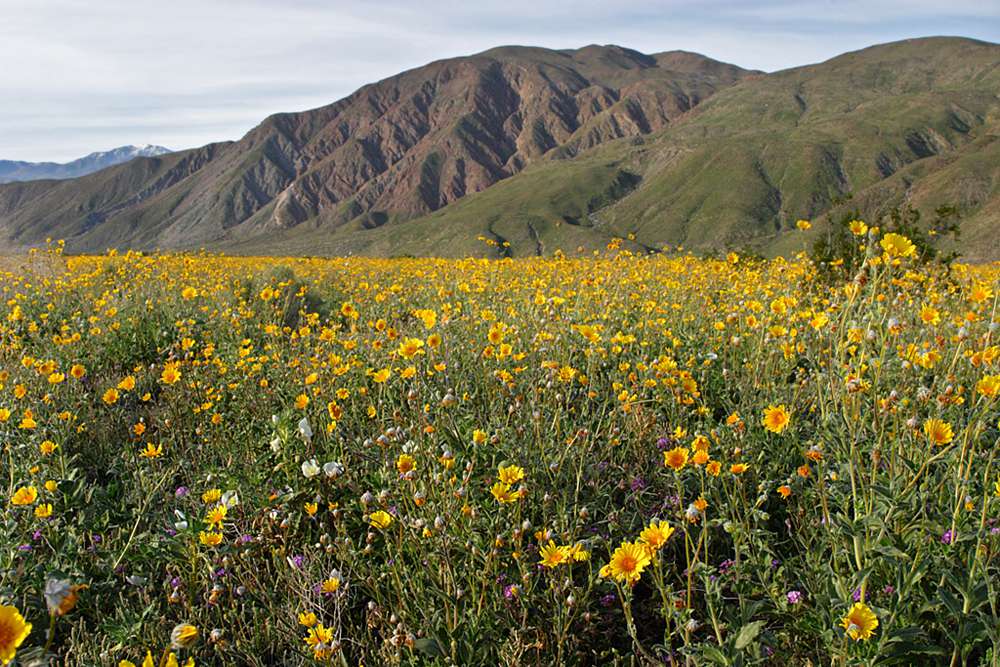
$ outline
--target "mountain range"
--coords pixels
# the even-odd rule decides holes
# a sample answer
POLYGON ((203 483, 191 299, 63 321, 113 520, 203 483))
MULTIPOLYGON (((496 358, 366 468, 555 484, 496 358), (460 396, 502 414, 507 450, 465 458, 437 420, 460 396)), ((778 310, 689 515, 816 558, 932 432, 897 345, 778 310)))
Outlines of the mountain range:
POLYGON ((588 252, 619 236, 638 251, 681 245, 699 251, 744 247, 767 254, 794 252, 838 216, 855 208, 872 222, 902 203, 925 212, 945 203, 958 209, 963 223, 960 250, 973 260, 1000 256, 1000 45, 961 38, 921 38, 874 46, 813 65, 764 74, 680 50, 646 55, 620 46, 588 46, 574 51, 505 46, 471 56, 438 61, 369 85, 326 107, 270 116, 239 140, 131 161, 75 179, 0 185, 0 244, 12 249, 34 246, 47 237, 66 239, 69 252, 100 252, 108 248, 169 249, 209 248, 244 254, 510 255, 588 252), (795 221, 802 218, 815 221, 810 233, 795 232, 795 221))
POLYGON ((65 163, 0 160, 0 183, 49 179, 66 179, 80 177, 109 167, 127 162, 137 157, 153 157, 172 152, 166 148, 149 144, 142 146, 128 145, 101 152, 95 152, 81 158, 65 163))

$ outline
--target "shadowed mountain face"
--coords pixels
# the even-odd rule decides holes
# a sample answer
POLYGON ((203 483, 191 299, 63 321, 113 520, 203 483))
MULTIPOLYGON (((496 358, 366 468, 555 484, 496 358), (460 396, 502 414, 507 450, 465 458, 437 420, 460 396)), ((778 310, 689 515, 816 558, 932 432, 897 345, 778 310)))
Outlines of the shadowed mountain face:
POLYGON ((744 77, 745 70, 693 54, 674 52, 649 56, 618 47, 591 46, 571 52, 507 46, 469 57, 435 62, 363 88, 339 102, 311 111, 273 115, 239 141, 142 161, 71 182, 14 185, 0 191, 0 224, 13 245, 26 245, 46 236, 65 238, 72 250, 96 250, 112 245, 181 247, 264 235, 303 224, 333 228, 349 223, 367 228, 432 212, 466 195, 484 190, 554 151, 567 158, 606 141, 658 131, 717 91, 744 77))
POLYGON ((102 251, 108 247, 163 248, 215 247, 234 252, 308 254, 533 254, 601 247, 612 236, 633 236, 636 248, 681 244, 700 250, 750 246, 769 253, 801 250, 804 235, 790 232, 799 217, 816 220, 813 234, 822 232, 824 217, 857 207, 873 221, 889 207, 905 202, 926 209, 942 204, 957 205, 963 217, 963 248, 974 258, 997 256, 1000 222, 1000 46, 958 38, 926 38, 875 46, 818 64, 770 74, 750 72, 688 52, 646 55, 618 47, 592 46, 570 52, 507 46, 473 56, 436 62, 365 87, 335 104, 308 112, 273 115, 239 141, 132 162, 71 181, 0 185, 0 235, 12 247, 26 247, 48 236, 66 239, 70 251, 102 251))
POLYGON ((76 178, 140 157, 151 157, 170 153, 169 149, 156 145, 133 146, 129 145, 102 152, 95 152, 67 163, 35 162, 0 160, 0 183, 48 179, 61 179, 76 178))

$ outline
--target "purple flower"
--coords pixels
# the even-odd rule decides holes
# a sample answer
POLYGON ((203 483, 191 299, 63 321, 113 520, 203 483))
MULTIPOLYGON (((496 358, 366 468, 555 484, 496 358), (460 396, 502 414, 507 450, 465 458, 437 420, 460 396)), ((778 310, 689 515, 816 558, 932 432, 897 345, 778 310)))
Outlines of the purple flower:
POLYGON ((600 598, 600 604, 606 608, 611 606, 615 604, 616 600, 616 595, 613 593, 608 593, 600 598))
POLYGON ((41 530, 35 530, 32 536, 33 541, 39 541, 43 538, 42 537, 43 534, 41 530))
POLYGON ((182 498, 188 495, 189 491, 188 487, 182 485, 178 487, 175 491, 175 498, 182 498))
POLYGON ((640 477, 635 477, 631 482, 630 487, 633 492, 636 492, 646 487, 646 482, 640 477))
POLYGON ((867 601, 863 598, 860 587, 855 589, 854 590, 852 595, 854 602, 860 602, 867 601))
POLYGON ((951 530, 949 529, 942 535, 940 539, 941 543, 946 545, 950 545, 952 541, 952 537, 953 535, 951 530))
POLYGON ((888 596, 894 594, 895 590, 895 588, 891 585, 886 585, 883 590, 883 594, 888 596))
POLYGON ((291 559, 293 566, 299 569, 303 568, 304 561, 304 557, 301 555, 294 555, 291 559))
POLYGON ((29 552, 33 550, 33 547, 29 544, 23 544, 18 547, 18 550, 22 552, 29 552))
POLYGON ((803 594, 797 590, 792 590, 787 592, 787 599, 789 604, 799 604, 803 598, 803 594))
POLYGON ((181 582, 179 578, 177 577, 173 577, 170 581, 170 583, 171 587, 176 588, 180 587, 181 582))

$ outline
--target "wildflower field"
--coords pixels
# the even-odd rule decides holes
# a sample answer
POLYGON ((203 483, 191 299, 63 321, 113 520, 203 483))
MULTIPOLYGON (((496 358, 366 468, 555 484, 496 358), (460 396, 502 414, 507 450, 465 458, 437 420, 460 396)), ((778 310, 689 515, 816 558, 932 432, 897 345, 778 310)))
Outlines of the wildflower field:
POLYGON ((638 257, 614 246, 596 257, 506 260, 236 258, 210 255, 63 257, 57 247, 3 263, 0 315, 0 431, 3 435, 3 530, 0 545, 0 664, 141 665, 504 665, 997 664, 1000 659, 1000 355, 997 326, 1000 267, 921 264, 907 238, 861 228, 859 269, 841 273, 808 260, 702 259, 682 254, 638 257))

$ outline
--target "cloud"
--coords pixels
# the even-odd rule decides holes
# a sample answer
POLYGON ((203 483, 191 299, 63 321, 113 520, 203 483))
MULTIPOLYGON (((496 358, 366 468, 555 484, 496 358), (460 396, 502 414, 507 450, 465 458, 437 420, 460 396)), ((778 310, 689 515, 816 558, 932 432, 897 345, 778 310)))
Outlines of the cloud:
POLYGON ((683 48, 752 68, 772 70, 826 59, 840 52, 894 39, 946 32, 996 41, 1000 36, 998 4, 956 0, 945 5, 927 0, 828 0, 740 2, 733 0, 636 0, 625 5, 594 0, 513 0, 472 3, 441 0, 322 1, 318 0, 104 0, 84 3, 77 0, 0 0, 0 59, 8 65, 0 73, 0 159, 63 160, 125 143, 160 143, 176 149, 239 137, 270 113, 316 107, 339 99, 362 85, 436 59, 473 53, 503 44, 529 44, 567 49, 591 43, 617 43, 646 52, 683 48))

